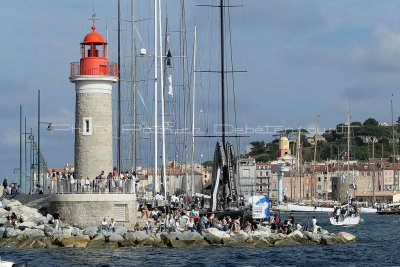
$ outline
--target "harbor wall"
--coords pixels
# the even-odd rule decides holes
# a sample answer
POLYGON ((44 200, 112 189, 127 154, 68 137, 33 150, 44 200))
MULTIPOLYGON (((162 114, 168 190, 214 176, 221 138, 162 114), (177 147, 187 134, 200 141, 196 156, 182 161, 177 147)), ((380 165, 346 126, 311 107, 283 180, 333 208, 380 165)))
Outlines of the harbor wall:
POLYGON ((106 218, 108 222, 112 218, 114 218, 118 226, 133 227, 135 219, 139 216, 135 194, 69 194, 60 195, 52 195, 50 201, 50 206, 49 210, 51 214, 59 213, 62 221, 72 225, 78 225, 81 227, 87 227, 95 225, 101 225, 103 218, 106 218))

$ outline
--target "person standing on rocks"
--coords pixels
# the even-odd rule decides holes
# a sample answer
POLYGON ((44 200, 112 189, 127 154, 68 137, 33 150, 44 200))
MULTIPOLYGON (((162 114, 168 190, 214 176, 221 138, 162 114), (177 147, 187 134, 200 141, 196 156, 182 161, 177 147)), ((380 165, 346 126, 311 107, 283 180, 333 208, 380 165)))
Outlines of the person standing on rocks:
POLYGON ((312 225, 312 232, 313 234, 317 234, 318 229, 317 220, 315 216, 314 215, 311 221, 312 225))
POLYGON ((6 195, 7 191, 8 183, 7 181, 7 177, 5 177, 3 181, 3 191, 6 195))

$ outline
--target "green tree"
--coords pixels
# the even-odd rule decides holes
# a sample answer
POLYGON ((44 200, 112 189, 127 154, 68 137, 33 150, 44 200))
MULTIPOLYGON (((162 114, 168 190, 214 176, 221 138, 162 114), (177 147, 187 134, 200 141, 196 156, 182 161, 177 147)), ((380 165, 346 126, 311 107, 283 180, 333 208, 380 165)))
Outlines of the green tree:
POLYGON ((208 167, 212 167, 213 165, 213 161, 209 160, 202 163, 203 168, 204 167, 207 168, 208 167))

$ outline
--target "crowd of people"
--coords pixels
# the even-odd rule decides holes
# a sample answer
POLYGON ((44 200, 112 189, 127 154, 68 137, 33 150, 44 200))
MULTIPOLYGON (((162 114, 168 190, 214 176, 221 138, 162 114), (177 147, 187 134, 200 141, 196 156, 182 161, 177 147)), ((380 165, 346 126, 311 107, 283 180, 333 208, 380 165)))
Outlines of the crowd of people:
POLYGON ((8 179, 9 178, 5 177, 2 184, 3 186, 3 192, 2 190, 3 195, 11 195, 11 199, 15 197, 19 192, 19 190, 18 186, 16 182, 11 182, 9 185, 8 180, 8 179))
MULTIPOLYGON (((228 215, 218 217, 213 213, 203 214, 197 205, 192 204, 190 208, 186 208, 181 206, 177 200, 169 205, 159 208, 156 207, 150 210, 144 202, 140 207, 141 218, 147 218, 146 222, 143 229, 147 233, 154 232, 178 232, 190 231, 193 232, 200 232, 210 228, 215 228, 221 231, 225 231, 237 233, 241 230, 248 232, 256 230, 256 224, 249 221, 244 221, 243 224, 240 216, 232 217, 228 215)), ((175 195, 173 199, 175 200, 175 195)))
POLYGON ((137 184, 139 179, 134 171, 132 172, 127 171, 118 173, 116 166, 113 170, 107 174, 103 171, 97 176, 92 179, 88 177, 81 177, 76 178, 73 173, 55 172, 51 173, 51 182, 50 191, 53 193, 114 193, 135 193, 137 184))
POLYGON ((270 217, 270 224, 271 230, 273 230, 277 232, 278 233, 289 234, 296 230, 300 230, 309 231, 315 233, 317 233, 320 228, 318 225, 318 222, 315 215, 312 217, 311 221, 307 221, 303 223, 297 222, 296 222, 294 217, 291 212, 288 217, 284 220, 281 219, 278 214, 274 214, 276 215, 270 217))

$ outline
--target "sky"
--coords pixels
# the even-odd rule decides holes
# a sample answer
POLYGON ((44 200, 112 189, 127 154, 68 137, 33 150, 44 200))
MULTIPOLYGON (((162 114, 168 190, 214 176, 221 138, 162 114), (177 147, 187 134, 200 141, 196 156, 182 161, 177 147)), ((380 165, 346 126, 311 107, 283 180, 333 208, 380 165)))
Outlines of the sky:
MULTIPOLYGON (((229 9, 231 41, 227 35, 227 43, 232 43, 232 60, 235 70, 247 72, 235 74, 235 89, 237 126, 230 127, 251 136, 241 139, 243 153, 244 145, 254 140, 270 141, 275 130, 282 128, 314 128, 318 114, 321 128, 331 128, 347 120, 348 103, 350 99, 352 120, 362 122, 371 116, 381 122, 391 123, 391 98, 393 102, 394 117, 399 116, 400 106, 399 96, 400 82, 400 0, 340 0, 330 1, 308 0, 231 0, 229 4, 240 6, 229 9)), ((93 5, 93 0, 65 0, 53 1, 16 0, 0 2, 0 24, 2 28, 0 51, 0 87, 3 93, 0 99, 0 177, 8 176, 17 181, 18 175, 14 170, 19 168, 19 105, 23 107, 23 116, 27 121, 27 133, 32 129, 37 135, 37 119, 38 89, 41 93, 41 149, 49 167, 61 167, 73 162, 73 132, 67 130, 74 125, 75 95, 74 85, 69 82, 69 64, 80 59, 79 43, 89 31, 93 5), (65 130, 46 131, 46 122, 52 122, 65 130)), ((185 0, 187 29, 193 29, 196 23, 198 30, 198 54, 202 55, 200 62, 202 69, 215 69, 216 63, 211 64, 211 58, 215 61, 219 52, 217 10, 199 5, 210 4, 218 5, 219 1, 185 0)), ((95 0, 95 6, 97 31, 105 35, 108 28, 109 59, 116 62, 116 1, 106 0, 95 0)), ((178 28, 179 0, 162 0, 163 12, 171 18, 171 30, 178 28)), ((143 45, 151 53, 151 43, 144 38, 152 28, 143 26, 137 31, 143 38, 143 45)), ((136 0, 140 15, 151 13, 146 1, 136 0)), ((128 0, 122 0, 122 18, 129 18, 128 0)), ((204 152, 204 160, 212 158, 213 145, 204 152)), ((189 47, 192 45, 193 30, 188 32, 189 47)), ((205 88, 208 76, 204 75, 201 79, 205 88)), ((209 101, 219 101, 218 91, 215 97, 209 101)), ((198 105, 203 113, 207 105, 198 105)), ((122 34, 129 32, 124 27, 122 34)), ((231 114, 227 121, 234 120, 231 114)))

